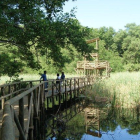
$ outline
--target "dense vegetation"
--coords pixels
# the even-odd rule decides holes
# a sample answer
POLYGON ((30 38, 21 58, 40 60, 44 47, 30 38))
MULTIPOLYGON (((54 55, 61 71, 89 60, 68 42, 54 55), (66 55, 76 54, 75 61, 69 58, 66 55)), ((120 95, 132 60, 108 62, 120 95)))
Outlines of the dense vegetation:
POLYGON ((30 1, 19 0, 18 2, 14 0, 6 0, 8 1, 1 0, 0 3, 0 67, 0 75, 7 75, 12 76, 18 73, 30 73, 34 70, 41 72, 45 69, 50 73, 55 73, 58 71, 64 70, 66 72, 73 73, 76 66, 77 60, 82 60, 82 56, 91 52, 95 52, 95 44, 86 45, 86 40, 98 37, 100 38, 99 51, 99 56, 101 60, 107 60, 110 62, 113 72, 118 71, 139 71, 140 67, 139 65, 140 61, 140 25, 133 24, 127 24, 125 30, 120 30, 117 32, 111 27, 102 27, 98 29, 94 28, 90 28, 81 26, 79 22, 75 17, 73 9, 70 13, 63 13, 63 6, 67 0, 49 0, 51 1, 43 0, 38 1, 36 0, 28 0, 30 1))
POLYGON ((132 108, 136 108, 139 107, 140 103, 139 93, 140 89, 140 72, 120 72, 116 73, 112 73, 110 78, 102 80, 97 80, 94 84, 93 83, 92 90, 88 88, 87 89, 85 93, 86 97, 92 98, 95 102, 101 101, 104 102, 104 100, 109 102, 114 107, 132 108))

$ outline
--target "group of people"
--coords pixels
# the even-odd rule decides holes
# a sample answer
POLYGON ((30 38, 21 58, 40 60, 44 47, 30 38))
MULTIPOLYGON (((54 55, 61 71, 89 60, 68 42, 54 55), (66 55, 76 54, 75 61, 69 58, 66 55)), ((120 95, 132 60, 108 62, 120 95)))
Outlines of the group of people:
MULTIPOLYGON (((63 71, 60 77, 59 73, 57 73, 56 84, 58 85, 61 81, 59 80, 64 80, 65 79, 65 75, 63 71)), ((46 76, 47 72, 45 70, 44 73, 41 75, 40 80, 47 81, 47 74, 46 76)), ((47 86, 47 82, 45 82, 45 89, 46 89, 48 85, 47 86)))
POLYGON ((57 76, 56 81, 57 79, 56 83, 59 83, 61 81, 59 80, 64 80, 65 78, 64 72, 63 71, 60 77, 58 72, 57 76))

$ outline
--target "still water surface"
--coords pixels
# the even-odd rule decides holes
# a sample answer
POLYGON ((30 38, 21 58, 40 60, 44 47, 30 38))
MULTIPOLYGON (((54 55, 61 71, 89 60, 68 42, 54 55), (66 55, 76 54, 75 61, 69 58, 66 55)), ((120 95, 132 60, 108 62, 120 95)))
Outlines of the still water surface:
POLYGON ((86 134, 82 136, 84 137, 81 138, 81 140, 102 140, 100 139, 105 140, 140 140, 140 133, 136 134, 137 135, 131 134, 129 134, 129 128, 123 129, 122 130, 121 126, 117 126, 115 130, 113 131, 109 131, 107 132, 103 131, 99 132, 102 134, 101 138, 96 137, 91 135, 86 134))
POLYGON ((88 106, 78 110, 78 105, 76 105, 58 114, 57 117, 48 118, 47 123, 47 127, 46 140, 140 140, 140 119, 139 121, 140 110, 139 108, 127 109, 121 108, 103 107, 99 107, 96 105, 88 106))

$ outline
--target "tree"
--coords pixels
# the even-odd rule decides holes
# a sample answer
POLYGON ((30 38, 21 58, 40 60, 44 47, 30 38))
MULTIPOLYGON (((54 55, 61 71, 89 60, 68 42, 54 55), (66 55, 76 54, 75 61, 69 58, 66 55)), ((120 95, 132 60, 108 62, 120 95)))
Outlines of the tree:
POLYGON ((113 39, 114 43, 113 42, 112 46, 114 52, 118 52, 118 53, 121 58, 124 52, 123 47, 122 49, 122 44, 124 40, 127 35, 126 31, 120 30, 116 33, 115 34, 113 39))
POLYGON ((21 66, 24 65, 20 62, 18 62, 15 60, 13 59, 15 58, 11 59, 13 57, 11 57, 7 54, 6 53, 2 53, 0 56, 0 67, 1 65, 0 70, 0 76, 6 74, 8 74, 9 77, 12 77, 14 73, 19 73, 21 69, 21 66))
POLYGON ((140 26, 138 26, 135 24, 127 24, 126 27, 127 36, 124 39, 122 44, 122 48, 124 52, 123 57, 123 61, 125 65, 126 63, 126 69, 130 71, 136 71, 140 70, 139 64, 140 62, 140 38, 139 40, 140 36, 140 26))
POLYGON ((106 28, 108 27, 103 27, 99 28, 99 37, 100 39, 105 41, 105 46, 104 47, 108 50, 112 49, 111 50, 113 49, 111 47, 113 43, 113 39, 115 32, 115 31, 112 27, 106 28))
POLYGON ((75 18, 73 10, 70 14, 67 13, 63 14, 63 6, 67 0, 49 0, 51 1, 43 0, 31 0, 27 1, 23 0, 15 1, 17 0, 1 0, 0 3, 0 42, 4 47, 9 48, 14 47, 14 52, 18 55, 14 59, 22 64, 20 67, 24 64, 29 67, 37 69, 41 67, 39 64, 39 55, 46 55, 46 58, 51 58, 54 66, 63 67, 65 63, 63 56, 61 52, 61 48, 65 48, 68 50, 70 50, 69 44, 71 44, 75 47, 77 51, 82 53, 90 51, 85 41, 85 36, 88 35, 88 29, 82 27, 79 23, 75 18))

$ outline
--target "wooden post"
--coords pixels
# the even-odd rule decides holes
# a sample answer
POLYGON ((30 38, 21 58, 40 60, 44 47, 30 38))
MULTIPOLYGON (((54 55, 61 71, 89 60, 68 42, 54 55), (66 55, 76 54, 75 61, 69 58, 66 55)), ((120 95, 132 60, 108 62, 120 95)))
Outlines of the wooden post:
MULTIPOLYGON (((84 84, 83 82, 84 86, 83 84, 84 87, 84 89, 86 84, 85 83, 86 78, 85 77, 83 78, 84 84)), ((82 88, 83 88, 83 87, 82 86, 82 88)))
POLYGON ((63 100, 63 104, 65 100, 65 94, 63 90, 65 88, 64 84, 64 80, 61 82, 63 82, 61 86, 61 91, 63 100))
POLYGON ((86 133, 87 131, 87 112, 86 110, 84 115, 85 117, 85 121, 86 133))
POLYGON ((21 89, 21 83, 18 84, 18 89, 21 89))
POLYGON ((76 79, 74 77, 74 99, 76 96, 76 79))
MULTIPOLYGON (((8 88, 8 94, 12 93, 11 92, 11 85, 9 85, 8 88)), ((9 95, 9 100, 11 98, 9 95)))
POLYGON ((96 38, 96 49, 98 49, 98 40, 96 38))
POLYGON ((70 79, 70 100, 72 100, 72 79, 70 79))
POLYGON ((67 118, 67 81, 65 79, 65 97, 66 109, 65 108, 66 114, 66 120, 67 118))
MULTIPOLYGON (((53 112, 54 114, 54 86, 52 86, 52 98, 51 96, 52 100, 52 104, 53 112)), ((52 80, 52 85, 54 85, 54 82, 52 80)))
POLYGON ((49 107, 49 97, 47 97, 46 101, 47 99, 47 110, 49 107))
POLYGON ((65 94, 63 93, 62 92, 63 102, 64 104, 65 98, 65 94))
POLYGON ((1 96, 2 96, 6 95, 4 93, 4 87, 1 87, 1 96))
POLYGON ((79 95, 79 77, 78 79, 78 97, 79 95))
POLYGON ((18 129, 20 133, 20 139, 22 140, 26 140, 24 133, 24 131, 23 131, 17 116, 14 109, 13 108, 14 115, 14 119, 18 129))
POLYGON ((33 85, 32 82, 30 82, 30 89, 33 85))
POLYGON ((57 102, 58 99, 58 96, 56 94, 55 98, 57 102))
MULTIPOLYGON (((52 98, 51 96, 52 100, 52 104, 53 114, 54 117, 54 81, 52 81, 52 98)), ((53 129, 54 127, 54 122, 55 124, 54 120, 55 121, 53 116, 53 129)))
POLYGON ((60 81, 59 82, 59 106, 61 103, 61 90, 60 92, 61 88, 60 81))
POLYGON ((84 58, 84 77, 86 74, 86 66, 85 68, 86 60, 86 55, 84 58))
MULTIPOLYGON (((23 131, 24 133, 24 99, 22 97, 19 101, 19 121, 23 131)), ((22 138, 21 133, 19 139, 19 140, 23 140, 23 136, 22 138)))
POLYGON ((1 101, 2 109, 4 109, 4 105, 5 101, 4 97, 2 96, 3 97, 1 101))
MULTIPOLYGON (((14 91, 18 90, 17 89, 17 85, 15 83, 14 85, 14 91)), ((17 92, 17 94, 18 94, 18 93, 17 92)), ((11 96, 12 96, 12 95, 11 94, 11 96)), ((14 95, 13 94, 13 96, 14 96, 14 95)))
POLYGON ((85 75, 85 59, 84 61, 84 77, 85 75))
POLYGON ((38 131, 39 125, 38 127, 38 122, 37 109, 37 93, 35 89, 34 94, 34 105, 33 118, 34 131, 33 132, 35 139, 39 133, 38 131))
MULTIPOLYGON (((33 133, 33 110, 32 103, 30 103, 29 106, 30 106, 29 109, 31 106, 31 111, 29 115, 30 115, 30 121, 29 128, 29 132, 28 136, 30 140, 34 140, 33 133)), ((32 102, 33 98, 32 100, 33 93, 30 93, 28 97, 29 97, 30 101, 32 102)))
MULTIPOLYGON (((44 103, 45 99, 44 96, 44 92, 41 92, 41 87, 39 87, 39 92, 41 93, 40 96, 40 112, 41 110, 40 115, 40 117, 41 121, 40 119, 41 123, 40 129, 41 135, 41 140, 44 140, 45 138, 45 124, 44 126, 45 120, 45 108, 44 103)), ((47 85, 48 85, 48 84, 47 83, 47 85)))

